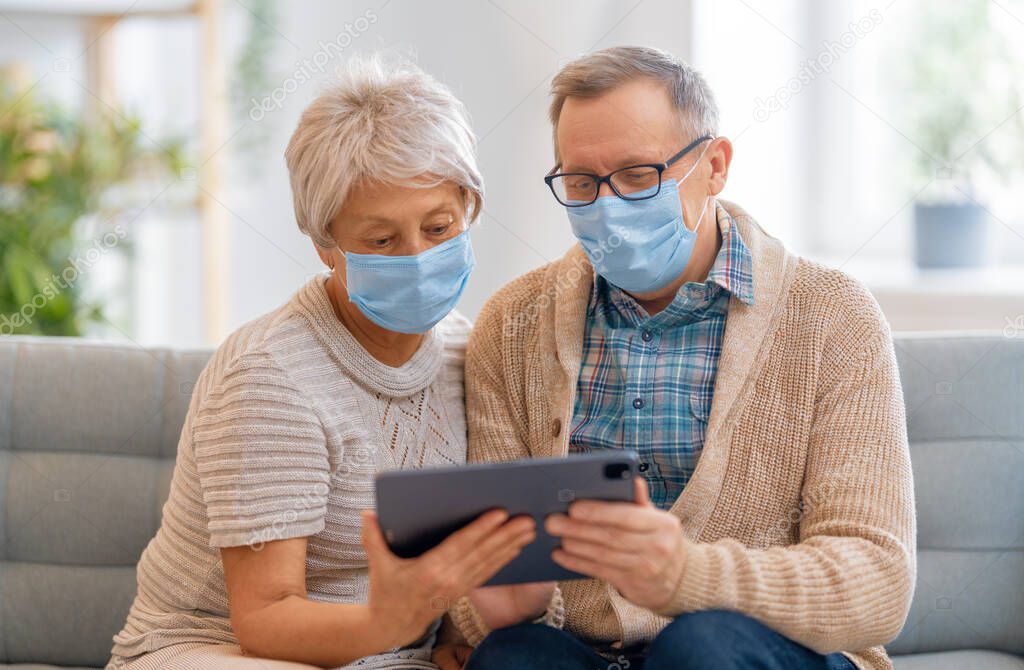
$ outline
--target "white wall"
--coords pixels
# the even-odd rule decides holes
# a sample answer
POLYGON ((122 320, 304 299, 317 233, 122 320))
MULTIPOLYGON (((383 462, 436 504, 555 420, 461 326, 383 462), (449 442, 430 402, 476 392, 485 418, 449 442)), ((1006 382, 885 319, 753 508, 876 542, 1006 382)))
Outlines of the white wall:
MULTIPOLYGON (((488 296, 513 277, 560 256, 573 242, 565 216, 541 180, 553 164, 546 111, 549 80, 563 62, 587 50, 622 43, 645 43, 689 57, 689 3, 670 0, 646 0, 642 2, 572 2, 450 0, 425 3, 412 0, 391 0, 380 10, 381 2, 330 1, 278 2, 281 13, 274 53, 283 78, 295 69, 297 61, 318 51, 318 42, 335 39, 346 24, 372 10, 378 20, 354 42, 348 53, 385 48, 412 54, 422 67, 449 85, 468 106, 480 139, 480 161, 487 185, 486 211, 473 235, 478 264, 459 309, 474 317, 488 296)), ((301 111, 315 96, 326 76, 289 94, 282 109, 268 113, 260 123, 273 126, 267 145, 254 159, 232 156, 228 162, 235 167, 225 201, 238 216, 232 219, 231 291, 230 324, 232 328, 282 303, 320 264, 309 241, 296 231, 282 153, 301 111), (262 173, 254 177, 236 169, 247 160, 261 160, 262 173)), ((245 14, 233 11, 232 33, 245 14)), ((237 131, 241 134, 258 130, 250 122, 237 131)))

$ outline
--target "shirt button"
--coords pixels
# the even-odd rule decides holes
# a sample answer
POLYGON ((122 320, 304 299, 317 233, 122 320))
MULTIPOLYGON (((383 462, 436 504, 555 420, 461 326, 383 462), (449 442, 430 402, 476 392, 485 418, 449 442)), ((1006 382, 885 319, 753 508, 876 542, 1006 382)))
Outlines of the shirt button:
POLYGON ((643 408, 645 403, 643 399, 637 396, 632 402, 633 407, 638 410, 643 408))
POLYGON ((561 419, 557 418, 552 421, 552 437, 556 438, 560 436, 562 425, 561 419))
POLYGON ((645 342, 649 342, 653 339, 653 335, 650 331, 646 330, 644 330, 641 335, 643 341, 645 342))

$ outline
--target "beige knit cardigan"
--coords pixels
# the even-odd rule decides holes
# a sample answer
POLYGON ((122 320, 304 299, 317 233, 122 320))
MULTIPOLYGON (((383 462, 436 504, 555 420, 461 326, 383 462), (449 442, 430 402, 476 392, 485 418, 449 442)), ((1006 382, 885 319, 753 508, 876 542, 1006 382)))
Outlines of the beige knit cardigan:
MULTIPOLYGON (((890 330, 874 299, 863 286, 845 274, 791 254, 739 207, 723 201, 717 207, 719 221, 731 215, 753 258, 754 305, 731 299, 703 452, 693 476, 670 511, 679 517, 686 542, 685 568, 668 605, 656 612, 630 604, 610 584, 597 580, 561 581, 566 629, 597 647, 618 647, 651 640, 678 613, 717 607, 740 611, 820 653, 844 651, 860 669, 892 668, 883 646, 898 634, 909 610, 915 579, 915 514, 903 401, 890 330)), ((563 257, 506 285, 484 307, 470 339, 466 363, 470 462, 566 455, 593 271, 581 249, 576 246, 563 257)), ((475 644, 488 632, 465 599, 450 613, 463 637, 475 644)))

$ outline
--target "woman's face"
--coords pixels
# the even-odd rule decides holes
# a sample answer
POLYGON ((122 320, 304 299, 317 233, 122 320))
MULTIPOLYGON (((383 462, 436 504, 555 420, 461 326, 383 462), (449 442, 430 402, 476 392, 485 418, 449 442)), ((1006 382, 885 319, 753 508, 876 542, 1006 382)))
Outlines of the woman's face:
POLYGON ((417 255, 464 232, 466 204, 462 189, 450 182, 427 188, 419 188, 378 183, 359 184, 350 191, 340 212, 331 224, 331 234, 341 252, 335 251, 335 260, 344 264, 343 252, 397 256, 417 255))

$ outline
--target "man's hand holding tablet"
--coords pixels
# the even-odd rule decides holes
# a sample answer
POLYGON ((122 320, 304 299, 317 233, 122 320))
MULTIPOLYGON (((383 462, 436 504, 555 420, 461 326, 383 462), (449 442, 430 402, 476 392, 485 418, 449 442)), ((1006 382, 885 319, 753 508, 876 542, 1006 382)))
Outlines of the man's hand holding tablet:
POLYGON ((646 481, 641 477, 635 477, 636 503, 629 503, 582 500, 571 504, 568 514, 550 515, 543 524, 548 534, 561 538, 561 548, 555 550, 553 560, 567 569, 606 581, 627 599, 640 606, 655 609, 667 604, 682 574, 686 557, 681 545, 686 541, 681 530, 680 520, 669 512, 658 508, 649 499, 646 481))

